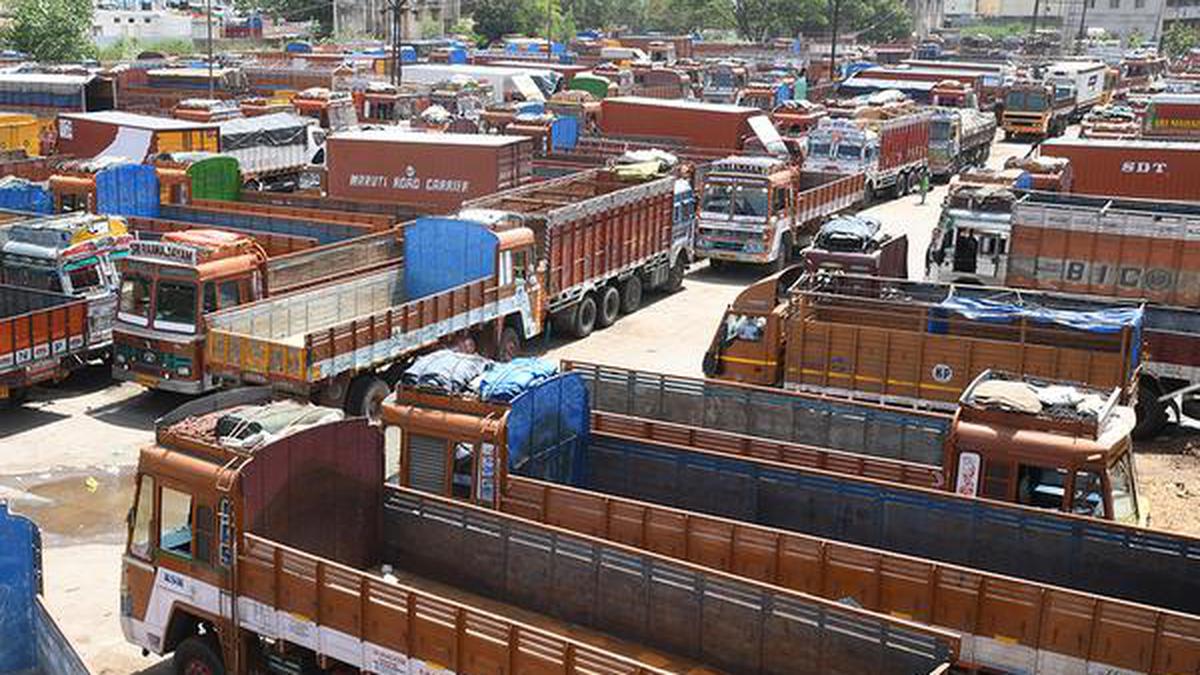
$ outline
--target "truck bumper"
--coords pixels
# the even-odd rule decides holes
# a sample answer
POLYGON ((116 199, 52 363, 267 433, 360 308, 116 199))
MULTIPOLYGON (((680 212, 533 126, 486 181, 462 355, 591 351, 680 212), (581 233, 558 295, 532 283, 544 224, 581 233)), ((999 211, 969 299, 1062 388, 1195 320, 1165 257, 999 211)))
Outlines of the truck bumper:
POLYGON ((122 365, 114 364, 112 368, 112 376, 114 380, 121 381, 134 382, 147 388, 189 395, 198 395, 215 389, 215 385, 203 376, 200 380, 180 378, 173 378, 136 371, 122 365))
POLYGON ((765 264, 771 262, 771 257, 769 253, 749 253, 724 249, 717 249, 697 248, 696 252, 698 257, 725 261, 758 264, 765 264))

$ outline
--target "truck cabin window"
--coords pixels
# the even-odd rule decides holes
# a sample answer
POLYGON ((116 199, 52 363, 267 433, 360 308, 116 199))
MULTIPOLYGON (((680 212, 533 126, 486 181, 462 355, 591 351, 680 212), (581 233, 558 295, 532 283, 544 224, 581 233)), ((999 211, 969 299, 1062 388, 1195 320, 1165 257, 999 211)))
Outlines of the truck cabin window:
POLYGON ((860 160, 862 157, 862 149, 859 145, 844 143, 838 144, 837 153, 838 159, 847 160, 860 160))
POLYGON ((188 558, 192 558, 192 497, 188 494, 166 487, 161 489, 159 523, 159 549, 169 553, 188 558))
POLYGON ((935 142, 940 141, 948 141, 951 137, 951 124, 949 120, 935 120, 930 127, 930 139, 935 142))
POLYGON ((706 212, 715 213, 728 213, 732 196, 732 186, 727 184, 711 184, 705 187, 702 205, 702 210, 706 212))
POLYGON ((131 319, 144 326, 148 320, 151 302, 151 293, 152 283, 150 279, 135 274, 127 273, 123 276, 120 297, 120 311, 124 318, 131 319))
POLYGON ((733 215, 737 216, 760 217, 766 217, 769 211, 768 206, 768 189, 764 187, 748 187, 739 185, 733 189, 733 215))
POLYGON ((154 493, 154 479, 150 476, 142 476, 138 488, 138 494, 130 525, 129 550, 131 554, 145 559, 149 558, 151 542, 151 524, 153 517, 154 493))
POLYGON ((160 280, 157 285, 154 321, 155 327, 169 331, 190 333, 195 331, 197 305, 196 284, 188 282, 160 280))
POLYGON ((1078 470, 1075 475, 1072 503, 1071 509, 1074 514, 1102 518, 1106 517, 1101 474, 1092 471, 1078 470))
POLYGON ((760 342, 763 338, 767 321, 765 317, 758 317, 743 315, 730 315, 726 321, 726 333, 724 342, 728 345, 735 341, 754 342, 760 342))
POLYGON ((814 141, 809 142, 808 155, 812 157, 826 158, 831 156, 831 144, 827 142, 814 141))
POLYGON ((88 264, 76 266, 66 271, 72 289, 76 292, 84 292, 104 288, 105 280, 98 260, 94 260, 88 264))
POLYGON ((472 500, 475 472, 475 464, 474 449, 472 445, 464 443, 457 443, 454 449, 453 468, 451 486, 451 496, 457 499, 472 500))
POLYGON ((1017 498, 1018 503, 1041 508, 1060 510, 1064 508, 1066 470, 1025 465, 1020 465, 1018 473, 1017 498))
POLYGON ((1139 518, 1138 506, 1134 487, 1135 483, 1133 475, 1132 458, 1131 453, 1126 453, 1108 469, 1108 475, 1111 486, 1112 498, 1113 519, 1125 522, 1137 522, 1139 518))

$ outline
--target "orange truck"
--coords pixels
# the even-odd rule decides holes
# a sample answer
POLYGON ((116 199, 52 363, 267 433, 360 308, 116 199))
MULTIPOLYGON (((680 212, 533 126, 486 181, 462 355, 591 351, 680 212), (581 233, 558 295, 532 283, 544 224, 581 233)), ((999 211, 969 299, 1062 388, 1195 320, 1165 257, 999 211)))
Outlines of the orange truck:
MULTIPOLYGON (((434 517, 471 519, 479 504, 508 515, 658 553, 749 579, 832 599, 851 600, 858 606, 962 634, 964 648, 954 666, 967 671, 1048 673, 1057 662, 1147 672, 1147 664, 1168 662, 1185 667, 1200 660, 1200 617, 1163 609, 1148 609, 1128 601, 1068 590, 1042 583, 846 543, 691 510, 701 504, 686 497, 673 506, 664 506, 662 491, 646 502, 588 488, 586 479, 569 485, 555 468, 567 465, 536 461, 524 439, 538 394, 564 408, 587 408, 569 386, 536 385, 505 406, 474 397, 402 388, 385 403, 383 416, 389 469, 400 486, 434 493, 423 497, 409 490, 406 507, 434 517), (952 580, 971 579, 969 586, 952 580)), ((592 409, 589 445, 606 454, 613 440, 642 440, 644 452, 653 452, 654 441, 707 449, 711 459, 725 458, 738 434, 592 409)), ((600 395, 607 405, 630 396, 650 404, 654 387, 678 414, 684 410, 681 379, 637 372, 637 380, 626 379, 620 369, 606 369, 588 381, 588 395, 600 395)), ((711 399, 713 412, 737 399, 737 387, 727 387, 711 399)), ((765 459, 771 445, 770 439, 756 438, 754 457, 765 459)), ((551 407, 539 410, 545 417, 570 418, 551 407)), ((728 423, 741 416, 733 414, 723 419, 719 414, 707 418, 728 423)), ((731 486, 717 498, 732 497, 739 491, 731 486)))
POLYGON ((73 356, 79 357, 76 361, 81 361, 88 351, 88 298, 10 285, 0 285, 0 404, 19 404, 26 396, 30 387, 38 383, 59 380, 69 373, 67 366, 73 356))
MULTIPOLYGON (((880 674, 942 673, 961 651, 959 635, 596 537, 523 519, 485 507, 505 469, 493 463, 491 476, 482 465, 464 493, 450 475, 462 454, 497 452, 497 448, 456 423, 480 420, 481 404, 428 410, 404 438, 412 454, 402 465, 433 492, 394 483, 389 454, 394 433, 327 408, 273 399, 265 389, 244 389, 190 402, 158 420, 155 444, 141 451, 122 567, 121 624, 128 641, 158 655, 172 653, 179 673, 364 672, 385 674, 491 672, 664 674, 669 673, 812 674, 835 672, 880 674), (464 433, 451 444, 426 434, 437 429, 464 433), (422 465, 424 458, 453 464, 422 465)), ((564 424, 555 431, 574 434, 580 427, 564 424)))

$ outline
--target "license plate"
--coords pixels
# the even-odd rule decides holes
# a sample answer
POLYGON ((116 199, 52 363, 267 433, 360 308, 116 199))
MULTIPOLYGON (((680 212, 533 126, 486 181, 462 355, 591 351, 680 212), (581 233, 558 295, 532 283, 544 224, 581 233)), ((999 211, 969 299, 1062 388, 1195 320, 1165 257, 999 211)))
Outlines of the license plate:
POLYGON ((151 388, 155 387, 159 383, 159 378, 149 375, 137 374, 135 377, 135 381, 139 384, 146 387, 151 388))

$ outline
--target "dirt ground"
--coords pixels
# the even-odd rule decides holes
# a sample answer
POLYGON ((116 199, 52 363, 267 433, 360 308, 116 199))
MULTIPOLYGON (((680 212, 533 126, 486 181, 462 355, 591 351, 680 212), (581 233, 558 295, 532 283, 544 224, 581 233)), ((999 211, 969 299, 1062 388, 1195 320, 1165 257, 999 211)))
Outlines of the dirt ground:
POLYGON ((1150 514, 1149 525, 1153 528, 1200 536, 1200 429, 1188 427, 1171 426, 1159 438, 1149 442, 1140 442, 1135 445, 1135 468, 1140 499, 1148 506, 1150 514))

